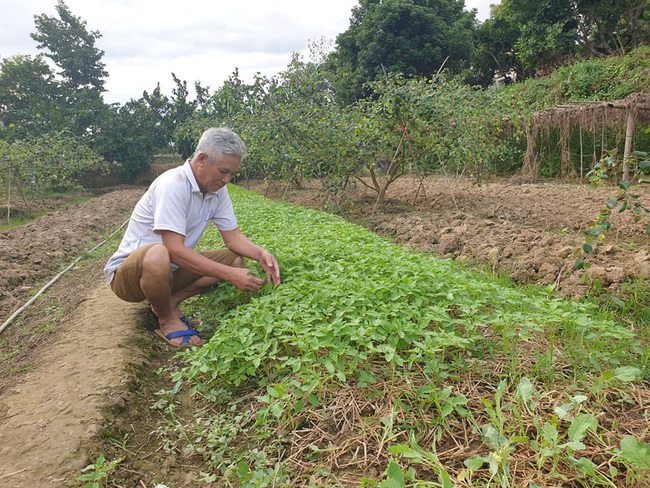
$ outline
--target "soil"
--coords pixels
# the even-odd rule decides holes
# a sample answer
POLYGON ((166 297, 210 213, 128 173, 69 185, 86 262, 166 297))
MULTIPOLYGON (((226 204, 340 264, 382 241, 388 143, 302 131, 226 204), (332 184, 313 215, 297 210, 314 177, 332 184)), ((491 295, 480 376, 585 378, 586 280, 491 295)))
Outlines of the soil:
MULTIPOLYGON (((560 295, 581 297, 596 285, 600 288, 614 291, 634 277, 647 277, 650 273, 650 250, 643 222, 634 222, 631 212, 615 213, 610 219, 612 226, 605 239, 588 258, 591 267, 585 271, 575 269, 574 263, 585 241, 583 231, 596 219, 608 200, 620 196, 620 191, 614 188, 589 189, 586 185, 554 182, 522 185, 514 180, 506 180, 478 183, 471 180, 450 178, 430 178, 423 181, 404 177, 390 185, 384 205, 374 212, 375 193, 363 185, 357 184, 348 205, 348 218, 398 243, 419 251, 430 252, 442 257, 490 267, 494 272, 507 272, 516 282, 552 285, 560 295)), ((278 185, 254 186, 257 191, 271 197, 322 210, 324 198, 312 183, 305 189, 292 189, 278 185)), ((650 190, 646 188, 635 188, 641 202, 649 202, 650 190)))
MULTIPOLYGON (((178 463, 166 458, 155 433, 158 417, 150 408, 156 389, 168 380, 153 373, 158 367, 173 361, 173 352, 153 336, 154 318, 143 304, 127 304, 114 297, 102 276, 102 265, 117 243, 116 237, 86 254, 122 225, 145 187, 117 188, 82 203, 48 202, 53 210, 29 223, 0 233, 0 315, 5 321, 71 263, 76 263, 7 325, 0 335, 0 486, 27 487, 76 486, 80 471, 113 445, 111 460, 120 454, 129 458, 120 476, 130 476, 123 486, 153 486, 162 479, 175 481, 171 486, 189 486, 201 467, 178 463)), ((586 272, 573 269, 573 263, 584 240, 581 230, 597 216, 607 199, 619 195, 615 189, 590 190, 578 184, 520 184, 511 180, 493 181, 478 185, 471 181, 434 177, 423 181, 403 178, 394 182, 380 211, 373 212, 374 194, 358 184, 349 201, 347 218, 411 248, 467 262, 495 272, 508 272, 516 282, 552 285, 561 295, 580 297, 595 287, 614 291, 633 278, 647 278, 650 273, 650 251, 643 226, 633 222, 628 212, 612 218, 613 228, 589 259, 592 265, 586 272)), ((267 196, 314 208, 322 208, 323 198, 314 184, 298 190, 283 185, 242 184, 267 196)), ((642 201, 648 201, 649 192, 642 192, 642 201)))

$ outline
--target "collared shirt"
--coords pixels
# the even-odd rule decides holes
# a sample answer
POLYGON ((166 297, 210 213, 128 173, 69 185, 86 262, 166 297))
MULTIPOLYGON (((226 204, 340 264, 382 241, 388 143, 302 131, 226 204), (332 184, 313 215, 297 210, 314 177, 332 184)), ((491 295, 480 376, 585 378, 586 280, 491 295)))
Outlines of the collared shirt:
MULTIPOLYGON (((138 202, 130 218, 129 225, 117 250, 108 261, 104 269, 105 276, 108 282, 112 281, 115 271, 132 252, 145 245, 163 242, 159 231, 171 231, 185 236, 185 245, 191 248, 195 248, 209 222, 212 221, 220 231, 235 230, 238 226, 227 188, 224 187, 215 192, 202 194, 188 160, 184 165, 168 170, 155 179, 147 191, 138 202)), ((178 269, 173 264, 171 269, 178 269)))

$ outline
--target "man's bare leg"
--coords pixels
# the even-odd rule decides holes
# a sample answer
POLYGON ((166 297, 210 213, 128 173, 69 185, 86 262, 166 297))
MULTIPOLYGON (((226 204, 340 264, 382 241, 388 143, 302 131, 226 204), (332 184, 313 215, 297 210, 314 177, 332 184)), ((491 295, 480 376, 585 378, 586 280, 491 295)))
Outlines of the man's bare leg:
MULTIPOLYGON (((222 280, 210 277, 204 276, 197 279, 184 288, 171 295, 170 300, 173 311, 180 317, 181 315, 180 305, 184 300, 202 293, 210 289, 222 280)), ((230 265, 233 267, 245 267, 245 258, 239 257, 230 265)))
MULTIPOLYGON (((157 315, 160 329, 165 336, 172 332, 188 329, 186 325, 180 320, 180 315, 177 315, 178 304, 172 305, 171 295, 172 283, 172 274, 170 268, 170 260, 168 250, 162 245, 156 245, 147 251, 143 261, 143 270, 140 282, 141 289, 157 315)), ((197 336, 190 336, 188 345, 199 345, 204 342, 197 336)), ((179 337, 171 340, 174 345, 180 345, 183 338, 179 337)))

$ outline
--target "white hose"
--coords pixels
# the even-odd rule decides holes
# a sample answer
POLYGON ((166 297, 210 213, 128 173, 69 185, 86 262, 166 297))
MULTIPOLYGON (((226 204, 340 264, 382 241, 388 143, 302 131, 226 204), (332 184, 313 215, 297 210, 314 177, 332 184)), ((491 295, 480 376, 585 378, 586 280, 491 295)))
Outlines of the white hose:
MULTIPOLYGON (((84 256, 80 256, 66 268, 58 274, 37 292, 32 298, 9 317, 0 327, 0 333, 2 333, 15 318, 32 304, 43 293, 51 286, 59 280, 62 276, 76 265, 84 256)), ((129 221, 128 218, 121 226, 108 237, 88 251, 86 252, 91 253, 100 247, 121 230, 129 221)))

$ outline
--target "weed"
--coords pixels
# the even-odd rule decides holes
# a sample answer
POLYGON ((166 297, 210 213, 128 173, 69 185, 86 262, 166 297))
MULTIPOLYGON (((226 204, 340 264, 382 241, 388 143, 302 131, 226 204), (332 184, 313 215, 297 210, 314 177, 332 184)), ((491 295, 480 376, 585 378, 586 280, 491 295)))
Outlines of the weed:
POLYGON ((130 433, 125 433, 123 436, 119 437, 118 436, 112 437, 109 440, 110 443, 120 450, 124 452, 129 452, 128 444, 130 436, 130 433))
POLYGON ((18 352, 18 350, 16 350, 6 353, 0 354, 0 363, 7 361, 13 358, 18 352))
POLYGON ((118 465, 122 462, 124 458, 120 458, 112 461, 107 461, 103 454, 100 454, 92 464, 90 464, 81 470, 82 474, 76 480, 84 482, 83 488, 102 488, 108 486, 109 477, 118 465))

